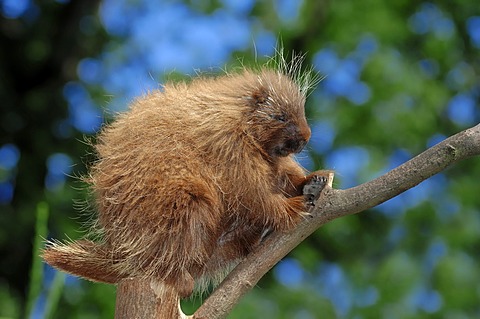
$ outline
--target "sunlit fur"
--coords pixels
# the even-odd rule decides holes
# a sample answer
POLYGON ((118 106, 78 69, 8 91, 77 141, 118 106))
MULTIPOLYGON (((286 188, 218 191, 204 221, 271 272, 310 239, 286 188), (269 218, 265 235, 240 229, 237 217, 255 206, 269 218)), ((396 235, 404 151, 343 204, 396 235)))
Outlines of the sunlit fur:
POLYGON ((134 101, 129 110, 119 116, 99 134, 96 149, 99 160, 92 167, 88 179, 95 198, 101 240, 94 242, 86 239, 66 244, 51 242, 42 256, 50 264, 65 271, 91 280, 114 283, 125 277, 151 277, 172 287, 183 297, 190 295, 195 281, 198 285, 207 280, 220 281, 230 268, 253 249, 267 229, 283 231, 293 228, 305 215, 306 209, 302 188, 309 178, 290 154, 300 151, 311 135, 305 118, 304 105, 309 82, 295 73, 300 71, 299 65, 282 64, 277 68, 265 67, 258 70, 244 70, 214 78, 199 77, 188 83, 167 84, 162 91, 155 91, 134 101))

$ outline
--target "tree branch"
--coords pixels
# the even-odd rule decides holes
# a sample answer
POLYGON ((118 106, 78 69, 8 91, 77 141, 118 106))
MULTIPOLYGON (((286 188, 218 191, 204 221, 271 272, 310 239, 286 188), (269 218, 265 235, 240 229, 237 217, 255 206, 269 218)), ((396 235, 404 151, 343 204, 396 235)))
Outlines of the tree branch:
POLYGON ((455 135, 428 149, 414 158, 384 175, 364 184, 345 190, 336 190, 331 188, 331 183, 322 193, 316 204, 315 208, 310 211, 310 217, 290 233, 275 233, 269 236, 265 242, 237 266, 209 297, 192 317, 196 319, 203 318, 216 319, 225 318, 244 294, 257 284, 264 274, 301 242, 321 226, 334 219, 366 210, 386 201, 417 185, 428 178, 440 172, 449 166, 461 160, 480 155, 480 124, 455 135))
POLYGON ((139 319, 182 319, 186 318, 181 311, 179 304, 180 300, 177 294, 165 289, 154 280, 150 280, 138 278, 129 278, 121 280, 117 287, 117 293, 115 315, 115 319, 130 319, 134 318, 139 319))

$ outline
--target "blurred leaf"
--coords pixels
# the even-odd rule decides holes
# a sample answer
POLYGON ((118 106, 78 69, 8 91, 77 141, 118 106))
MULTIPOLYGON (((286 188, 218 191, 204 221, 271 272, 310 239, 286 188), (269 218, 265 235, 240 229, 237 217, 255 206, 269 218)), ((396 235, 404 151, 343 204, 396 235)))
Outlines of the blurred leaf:
POLYGON ((37 204, 35 232, 32 255, 32 265, 30 273, 30 281, 29 288, 26 311, 26 318, 29 318, 32 314, 33 308, 36 301, 40 294, 43 275, 43 265, 40 256, 40 252, 43 247, 45 239, 47 235, 47 225, 49 213, 49 208, 48 204, 44 202, 41 202, 37 204))

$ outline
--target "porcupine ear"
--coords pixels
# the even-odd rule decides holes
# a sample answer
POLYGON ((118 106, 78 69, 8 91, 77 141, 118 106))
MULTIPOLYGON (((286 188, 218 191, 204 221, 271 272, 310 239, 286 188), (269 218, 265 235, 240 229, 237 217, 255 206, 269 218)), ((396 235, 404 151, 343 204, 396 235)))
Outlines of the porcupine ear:
POLYGON ((269 94, 267 90, 265 88, 261 87, 252 92, 250 99, 252 106, 257 107, 261 105, 266 103, 269 96, 269 94))

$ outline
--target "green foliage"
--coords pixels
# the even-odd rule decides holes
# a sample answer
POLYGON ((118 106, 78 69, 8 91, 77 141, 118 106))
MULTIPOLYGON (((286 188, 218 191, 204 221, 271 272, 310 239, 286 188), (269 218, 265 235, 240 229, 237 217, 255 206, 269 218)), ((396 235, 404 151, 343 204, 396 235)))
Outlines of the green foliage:
POLYGON ((43 275, 43 265, 39 253, 43 246, 43 240, 47 235, 47 224, 49 212, 48 205, 44 202, 40 202, 37 206, 35 232, 33 248, 32 265, 30 273, 30 282, 27 300, 26 313, 29 317, 33 310, 35 302, 40 294, 43 275))
POLYGON ((50 290, 47 297, 47 302, 45 307, 44 318, 52 318, 54 314, 58 308, 58 304, 64 287, 65 278, 65 274, 60 272, 56 272, 53 280, 49 289, 50 290))

